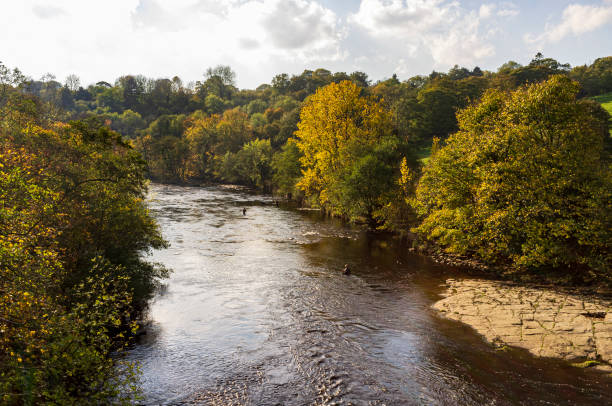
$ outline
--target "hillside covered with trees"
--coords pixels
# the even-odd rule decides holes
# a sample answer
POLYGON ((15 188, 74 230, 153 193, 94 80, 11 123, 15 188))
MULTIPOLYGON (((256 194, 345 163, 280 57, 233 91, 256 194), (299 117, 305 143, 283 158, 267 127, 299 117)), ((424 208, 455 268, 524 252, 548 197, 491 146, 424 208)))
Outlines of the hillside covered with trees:
POLYGON ((269 191, 288 193, 287 182, 274 167, 282 166, 291 172, 282 158, 291 155, 286 144, 296 130, 301 108, 310 95, 329 84, 350 81, 360 88, 362 93, 379 101, 390 114, 394 134, 411 145, 419 157, 426 156, 434 138, 444 139, 458 129, 456 112, 480 98, 487 89, 512 90, 526 84, 539 82, 555 74, 562 74, 580 83, 579 97, 592 97, 612 91, 612 57, 599 58, 591 65, 573 67, 539 54, 526 67, 512 61, 505 63, 495 72, 483 71, 477 67, 472 70, 457 66, 445 73, 435 71, 426 76, 417 76, 401 81, 396 77, 372 83, 364 72, 331 72, 325 69, 307 70, 298 75, 279 74, 272 78, 270 84, 263 84, 254 90, 239 90, 235 84, 235 74, 228 65, 209 68, 201 81, 185 84, 179 77, 152 79, 139 75, 124 75, 111 84, 103 81, 83 88, 78 77, 71 75, 62 84, 50 75, 23 84, 22 89, 53 106, 57 118, 65 121, 93 116, 101 118, 107 126, 132 140, 149 164, 149 177, 164 182, 196 182, 211 181, 239 183, 269 191))
MULTIPOLYGON (((308 70, 299 75, 280 74, 253 90, 240 90, 235 85, 235 74, 228 65, 209 68, 201 81, 184 85, 180 78, 156 79, 130 75, 120 77, 112 84, 100 82, 85 88, 73 74, 62 85, 49 75, 40 81, 22 80, 18 88, 47 104, 54 118, 61 121, 95 119, 123 135, 148 163, 147 175, 156 182, 195 183, 220 182, 244 185, 290 198, 350 220, 367 222, 371 227, 404 233, 419 225, 422 213, 414 199, 425 163, 441 149, 450 135, 463 130, 462 117, 485 95, 497 94, 499 98, 510 98, 512 93, 557 76, 576 82, 571 93, 586 106, 581 119, 574 115, 571 123, 596 117, 594 127, 607 128, 608 115, 592 98, 612 91, 612 57, 599 58, 590 65, 573 67, 537 53, 527 66, 509 60, 494 72, 455 66, 446 73, 438 72, 401 81, 395 76, 372 84, 364 72, 334 73, 324 69, 308 70)), ((601 151, 592 142, 583 147, 596 149, 583 156, 608 163, 612 142, 602 129, 601 151)), ((548 123, 560 120, 557 116, 538 117, 548 123)), ((425 165, 427 175, 438 161, 425 165)), ((541 150, 545 155, 554 151, 541 150)), ((470 249, 461 253, 474 254, 470 249)))

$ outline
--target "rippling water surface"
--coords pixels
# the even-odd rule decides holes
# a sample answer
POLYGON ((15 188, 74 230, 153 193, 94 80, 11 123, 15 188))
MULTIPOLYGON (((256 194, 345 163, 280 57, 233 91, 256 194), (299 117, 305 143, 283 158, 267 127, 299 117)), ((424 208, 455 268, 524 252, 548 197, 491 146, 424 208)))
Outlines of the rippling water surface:
POLYGON ((317 213, 274 206, 272 198, 221 187, 199 188, 155 185, 151 188, 150 205, 172 247, 154 253, 152 259, 174 269, 165 289, 153 301, 150 315, 153 322, 144 337, 130 352, 129 357, 140 362, 146 404, 349 405, 553 405, 564 404, 597 405, 612 404, 612 379, 601 373, 574 368, 560 361, 537 359, 520 350, 495 351, 468 327, 439 318, 429 307, 439 296, 444 278, 458 273, 400 249, 391 238, 368 234, 364 230, 321 218, 317 213), (352 276, 343 276, 340 272, 345 263, 352 264, 352 276))

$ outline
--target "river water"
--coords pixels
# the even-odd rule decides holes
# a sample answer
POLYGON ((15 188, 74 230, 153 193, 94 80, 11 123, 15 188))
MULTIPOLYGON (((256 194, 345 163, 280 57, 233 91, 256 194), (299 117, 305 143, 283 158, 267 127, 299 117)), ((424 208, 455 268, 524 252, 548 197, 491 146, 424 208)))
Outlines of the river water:
POLYGON ((462 277, 458 271, 432 263, 424 257, 407 253, 392 239, 321 217, 318 213, 275 206, 272 198, 223 187, 202 188, 152 185, 149 204, 172 247, 154 252, 151 259, 174 269, 165 287, 152 303, 147 334, 129 351, 129 358, 140 362, 145 404, 278 405, 553 405, 566 404, 597 405, 612 404, 612 379, 600 372, 572 367, 565 362, 534 358, 523 350, 496 351, 469 327, 439 317, 429 306, 439 298, 445 277, 462 277), (352 265, 352 276, 340 274, 345 263, 352 265))

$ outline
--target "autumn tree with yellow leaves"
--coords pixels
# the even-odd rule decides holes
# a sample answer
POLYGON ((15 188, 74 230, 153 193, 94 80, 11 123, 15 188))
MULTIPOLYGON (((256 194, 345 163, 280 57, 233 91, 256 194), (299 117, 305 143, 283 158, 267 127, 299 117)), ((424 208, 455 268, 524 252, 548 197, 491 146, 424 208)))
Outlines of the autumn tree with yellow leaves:
POLYGON ((295 134, 297 143, 302 155, 300 159, 303 169, 303 175, 297 186, 309 197, 330 213, 354 219, 362 218, 375 226, 378 222, 376 216, 377 210, 384 205, 388 194, 396 188, 400 162, 406 149, 404 141, 395 135, 391 116, 381 103, 372 98, 362 94, 363 90, 353 82, 344 81, 337 84, 333 83, 319 90, 307 100, 301 112, 298 130, 295 134))

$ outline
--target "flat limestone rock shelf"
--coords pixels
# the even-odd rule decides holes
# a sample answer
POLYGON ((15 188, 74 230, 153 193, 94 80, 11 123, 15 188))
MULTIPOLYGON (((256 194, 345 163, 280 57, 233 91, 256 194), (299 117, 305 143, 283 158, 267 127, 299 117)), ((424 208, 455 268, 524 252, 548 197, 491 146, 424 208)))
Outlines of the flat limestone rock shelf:
POLYGON ((601 364, 596 368, 612 371, 612 302, 594 297, 575 295, 541 288, 525 287, 503 282, 470 279, 462 280, 448 279, 446 283, 447 287, 444 297, 432 306, 446 317, 470 325, 490 342, 500 346, 506 345, 524 348, 536 356, 561 358, 572 361, 581 360, 598 360, 601 364))

